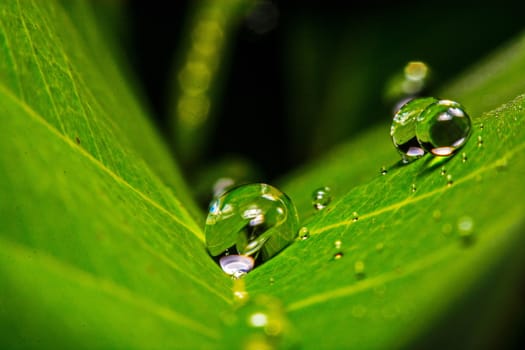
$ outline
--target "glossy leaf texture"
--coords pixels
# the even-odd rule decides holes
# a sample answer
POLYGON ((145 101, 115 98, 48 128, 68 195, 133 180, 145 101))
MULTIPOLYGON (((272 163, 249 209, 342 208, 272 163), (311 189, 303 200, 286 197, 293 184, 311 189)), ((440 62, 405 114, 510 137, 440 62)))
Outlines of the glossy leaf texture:
POLYGON ((301 334, 303 348, 371 348, 462 348, 473 345, 488 348, 494 345, 486 339, 512 343, 517 335, 509 314, 509 300, 516 301, 522 276, 520 248, 524 241, 523 220, 525 187, 522 180, 525 171, 524 146, 525 97, 520 95, 525 89, 519 75, 523 70, 523 36, 485 61, 440 93, 441 97, 454 99, 470 107, 473 118, 473 132, 467 145, 451 158, 439 158, 428 155, 408 165, 402 165, 389 137, 389 123, 372 129, 283 180, 282 187, 296 202, 310 237, 297 242, 272 261, 257 269, 247 277, 248 292, 254 294, 270 294, 282 300, 290 318, 301 334), (332 187, 334 203, 317 213, 312 206, 311 192, 320 186, 332 187), (485 113, 478 103, 489 108, 500 106, 485 113), (505 326, 495 328, 494 319, 505 326), (493 96, 490 102, 479 98, 493 96))
POLYGON ((0 6, 0 110, 3 134, 0 141, 0 274, 2 281, 0 292, 0 335, 3 348, 145 348, 174 347, 181 344, 194 348, 210 347, 220 336, 218 312, 230 307, 229 283, 205 253, 202 228, 192 216, 199 217, 173 161, 111 52, 117 51, 97 28, 90 3, 84 2, 69 3, 67 8, 55 1, 38 2, 22 0, 2 2, 0 6))

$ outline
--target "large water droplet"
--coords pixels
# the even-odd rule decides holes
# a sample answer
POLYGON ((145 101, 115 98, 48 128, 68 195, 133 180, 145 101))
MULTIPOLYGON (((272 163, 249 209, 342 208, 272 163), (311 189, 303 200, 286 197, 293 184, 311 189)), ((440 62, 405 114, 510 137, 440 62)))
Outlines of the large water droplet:
POLYGON ((402 106, 394 116, 390 133, 393 143, 400 154, 404 163, 408 163, 424 155, 425 152, 419 143, 416 137, 416 121, 419 115, 430 105, 437 102, 438 100, 429 96, 428 98, 419 98, 411 100, 402 106))
POLYGON ((226 273, 235 276, 249 271, 255 265, 271 258, 294 240, 296 236, 298 227, 298 215, 295 207, 289 198, 283 193, 274 187, 266 184, 249 184, 233 188, 212 201, 210 205, 205 227, 206 243, 208 251, 213 258, 218 262, 226 273))
POLYGON ((471 122, 470 118, 461 105, 457 102, 446 100, 441 100, 430 105, 417 117, 416 130, 417 139, 419 143, 426 151, 438 156, 449 156, 453 154, 464 145, 467 141, 471 131, 471 122))
POLYGON ((313 192, 312 197, 312 202, 314 209, 319 210, 326 208, 330 203, 332 199, 331 193, 331 189, 330 188, 325 186, 317 189, 313 192))
POLYGON ((472 243, 473 241, 473 235, 474 223, 473 219, 469 216, 463 216, 459 218, 457 225, 458 230, 460 238, 462 239, 463 243, 468 244, 472 243))

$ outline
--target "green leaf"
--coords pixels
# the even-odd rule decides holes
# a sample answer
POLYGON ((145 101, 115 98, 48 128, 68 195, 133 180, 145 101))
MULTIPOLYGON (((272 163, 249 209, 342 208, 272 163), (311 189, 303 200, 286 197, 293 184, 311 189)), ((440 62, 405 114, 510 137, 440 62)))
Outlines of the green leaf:
POLYGON ((185 344, 192 348, 210 347, 220 336, 218 312, 228 310, 231 299, 229 283, 204 251, 202 228, 189 213, 193 205, 175 165, 120 71, 95 24, 88 5, 80 2, 69 11, 83 10, 83 16, 75 17, 55 2, 7 1, 0 4, 0 113, 4 132, 0 141, 0 214, 0 273, 2 280, 0 291, 0 323, 2 348, 52 347, 155 348, 185 344))
POLYGON ((439 95, 459 100, 473 116, 474 131, 467 145, 454 158, 439 160, 428 156, 403 167, 389 137, 389 125, 380 125, 284 180, 282 187, 296 202, 310 232, 310 239, 298 241, 277 257, 247 276, 247 289, 250 294, 269 293, 282 300, 293 323, 301 334, 304 348, 315 348, 320 344, 327 348, 382 348, 431 347, 437 334, 448 335, 454 333, 458 337, 438 342, 436 346, 463 348, 460 342, 481 341, 475 330, 484 327, 483 333, 490 333, 476 318, 500 319, 507 311, 499 307, 507 295, 512 294, 512 284, 507 282, 504 289, 494 287, 501 280, 515 281, 520 275, 520 248, 525 238, 522 233, 525 189, 522 178, 525 171, 525 160, 522 155, 525 145, 525 95, 485 114, 479 106, 494 107, 525 90, 521 75, 524 70, 524 36, 492 57, 439 95), (312 190, 320 186, 333 187, 334 203, 316 214, 311 204, 312 190), (478 304, 494 298, 493 293, 499 297, 486 315, 478 304), (480 98, 491 96, 490 102, 479 102, 480 98), (382 165, 389 171, 385 176, 380 171, 382 165), (474 228, 466 233, 464 227, 471 224, 474 228), (459 314, 463 323, 452 322, 459 314), (459 307, 470 300, 470 308, 459 307), (344 254, 340 259, 333 259, 338 252, 344 254), (335 241, 340 241, 341 248, 335 248, 335 241))
POLYGON ((522 263, 524 175, 525 105, 523 74, 525 58, 524 37, 439 93, 439 97, 459 100, 474 118, 475 130, 470 140, 457 156, 439 162, 427 157, 402 167, 388 137, 388 119, 312 164, 283 180, 282 187, 295 201, 311 238, 301 239, 233 285, 205 252, 201 217, 169 153, 140 102, 140 91, 130 80, 109 25, 98 27, 89 3, 21 0, 0 3, 0 112, 4 132, 0 141, 0 343, 2 348, 237 348, 250 338, 246 327, 232 328, 245 313, 236 299, 269 300, 268 294, 281 300, 290 323, 281 323, 285 346, 288 332, 298 339, 302 348, 426 348, 484 344, 496 321, 506 326, 505 310, 514 306, 499 301, 513 295, 512 291, 522 263), (311 208, 310 195, 317 186, 332 186, 335 200, 327 209, 317 213, 311 208), (379 172, 383 165, 389 170, 385 176, 379 172))

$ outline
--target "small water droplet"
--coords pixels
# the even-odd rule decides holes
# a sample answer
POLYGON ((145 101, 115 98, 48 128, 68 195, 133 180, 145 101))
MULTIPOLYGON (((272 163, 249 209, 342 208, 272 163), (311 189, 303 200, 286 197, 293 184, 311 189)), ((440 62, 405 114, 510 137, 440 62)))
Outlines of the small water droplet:
POLYGON ((356 278, 363 278, 365 274, 365 265, 363 261, 359 260, 354 263, 354 271, 356 278))
POLYGON ((473 219, 469 216, 463 216, 459 218, 457 225, 459 235, 463 242, 463 243, 468 244, 472 243, 473 239, 473 235, 474 223, 473 219))
POLYGON ((446 175, 447 171, 444 165, 441 169, 440 174, 442 176, 446 175))
POLYGON ((437 210, 434 210, 432 215, 434 219, 435 220, 437 221, 441 219, 442 214, 440 210, 439 209, 435 209, 437 210))
POLYGON ((342 252, 337 252, 335 255, 334 253, 333 260, 337 260, 341 259, 344 255, 342 252))
POLYGON ((418 141, 416 135, 416 120, 421 113, 429 106, 438 101, 437 99, 429 97, 430 98, 418 98, 410 100, 401 107, 394 116, 390 133, 393 143, 401 156, 404 163, 408 163, 423 156, 425 152, 418 141))
POLYGON ((462 162, 465 163, 466 163, 467 159, 468 161, 467 155, 464 151, 462 154, 462 162))
POLYGON ((380 171, 383 176, 387 174, 388 171, 386 167, 384 166, 382 166, 380 171))
POLYGON ((340 249, 342 244, 341 240, 338 240, 334 242, 334 245, 336 249, 340 249))
POLYGON ((481 135, 479 135, 477 139, 477 145, 478 147, 482 147, 483 145, 483 139, 481 135))
POLYGON ((232 316, 232 321, 225 330, 225 337, 228 343, 234 348, 238 348, 254 350, 267 349, 289 349, 298 347, 298 340, 297 335, 286 315, 283 305, 278 299, 265 295, 259 295, 254 298, 246 301, 243 305, 240 306, 232 316))
POLYGON ((446 178, 447 178, 447 186, 450 186, 448 187, 452 186, 453 182, 453 178, 451 174, 448 174, 446 178))
POLYGON ((484 125, 482 122, 479 126, 480 130, 483 130, 484 129, 484 125))
POLYGON ((416 192, 417 188, 415 183, 414 182, 411 186, 411 192, 414 192, 412 193, 416 192))
POLYGON ((227 274, 238 276, 251 270, 257 263, 261 263, 269 259, 290 244, 296 238, 298 223, 298 215, 295 207, 289 198, 283 193, 274 187, 266 184, 249 184, 236 187, 224 193, 212 201, 210 205, 205 227, 206 245, 209 253, 219 264, 227 274), (236 228, 237 232, 232 232, 232 227, 236 228))
POLYGON ((507 169, 508 163, 507 158, 501 158, 496 161, 496 170, 499 171, 503 171, 507 169))
POLYGON ((352 214, 352 221, 354 222, 358 221, 359 217, 358 213, 354 211, 352 214))
POLYGON ((332 199, 331 193, 331 189, 330 188, 325 186, 317 189, 313 192, 312 197, 312 202, 314 209, 319 210, 321 210, 327 207, 330 203, 332 199))
POLYGON ((270 277, 269 280, 270 285, 272 285, 276 282, 275 281, 274 277, 270 277))
POLYGON ((375 247, 376 251, 378 252, 382 252, 384 248, 384 243, 380 242, 381 243, 377 243, 375 247))
POLYGON ((308 228, 306 227, 301 227, 298 233, 298 235, 301 240, 305 240, 309 238, 310 237, 310 233, 308 228))
POLYGON ((448 156, 452 155, 466 143, 470 135, 471 129, 471 121, 469 116, 465 111, 462 105, 456 102, 448 100, 441 100, 426 107, 425 110, 418 115, 416 125, 416 132, 417 140, 424 150, 431 153, 436 156, 448 156))

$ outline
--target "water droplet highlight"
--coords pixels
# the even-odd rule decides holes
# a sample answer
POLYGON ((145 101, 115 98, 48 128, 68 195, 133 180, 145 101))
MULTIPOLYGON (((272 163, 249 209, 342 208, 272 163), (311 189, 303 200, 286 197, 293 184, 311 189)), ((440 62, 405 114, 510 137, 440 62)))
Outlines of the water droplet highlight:
POLYGON ((477 145, 479 148, 483 146, 483 141, 482 136, 478 136, 477 141, 477 145))
POLYGON ((283 305, 278 299, 265 295, 258 295, 257 297, 248 300, 237 309, 235 313, 231 316, 232 321, 227 329, 225 329, 225 335, 228 342, 234 348, 259 350, 264 349, 295 349, 298 345, 298 338, 296 333, 286 315, 283 305))
POLYGON ((365 273, 365 265, 363 261, 359 260, 360 261, 356 261, 354 265, 354 271, 356 278, 358 278, 359 279, 364 277, 365 273))
POLYGON ((452 186, 453 182, 453 179, 451 174, 448 174, 446 178, 447 178, 447 186, 450 186, 448 187, 452 186))
POLYGON ((283 193, 274 187, 266 184, 249 184, 236 187, 224 193, 210 203, 205 229, 206 245, 209 254, 216 260, 226 273, 233 276, 246 273, 259 263, 266 261, 290 244, 296 237, 298 230, 298 215, 295 207, 289 198, 283 193))
POLYGON ((382 176, 383 174, 383 176, 387 174, 388 171, 385 166, 382 166, 380 170, 381 174, 382 176))
POLYGON ((466 163, 467 159, 468 161, 467 155, 464 151, 462 154, 462 163, 466 163))
POLYGON ((417 188, 415 183, 414 182, 411 186, 411 191, 412 193, 416 192, 417 188))
POLYGON ((330 188, 325 186, 317 189, 313 192, 312 197, 312 202, 314 209, 319 210, 321 210, 327 207, 330 203, 332 199, 331 193, 331 189, 330 188))
POLYGON ((473 219, 469 216, 463 216, 458 219, 457 225, 459 236, 463 242, 465 244, 469 244, 473 243, 473 235, 474 223, 473 219))
POLYGON ((441 168, 440 175, 442 176, 446 175, 447 171, 445 167, 444 166, 441 168))
POLYGON ((298 233, 298 235, 301 240, 305 240, 309 238, 310 237, 310 233, 308 228, 306 227, 301 227, 298 233))
POLYGON ((416 133, 418 142, 424 150, 431 153, 436 156, 449 156, 457 152, 467 141, 470 135, 471 129, 471 121, 469 116, 465 111, 462 105, 456 102, 448 100, 441 100, 426 107, 426 109, 418 115, 416 125, 416 133))
POLYGON ((421 146, 416 136, 416 121, 420 114, 429 106, 437 102, 439 100, 429 97, 427 98, 421 98, 413 99, 404 104, 397 112, 394 117, 390 132, 393 143, 401 156, 404 163, 408 163, 417 159, 424 155, 425 151, 421 146))
POLYGON ((345 255, 341 252, 336 252, 338 253, 334 254, 333 259, 334 260, 339 260, 345 255))
POLYGON ((341 240, 338 240, 334 242, 334 245, 336 249, 340 249, 342 244, 341 240))
POLYGON ((352 222, 354 222, 358 221, 359 217, 358 213, 354 211, 352 214, 352 222))

